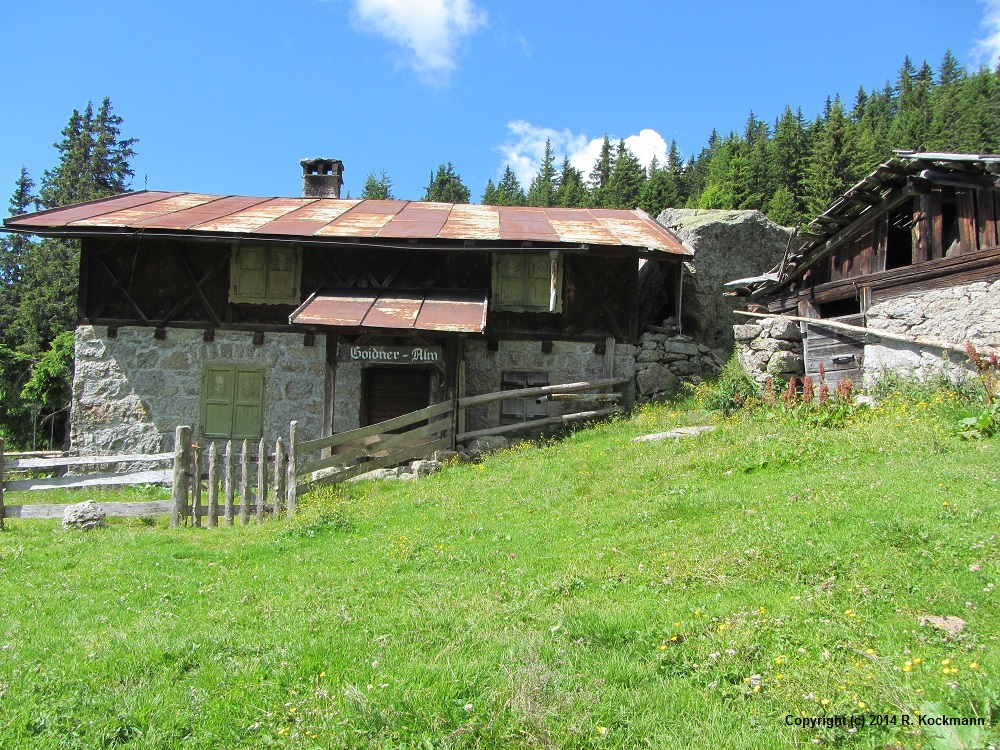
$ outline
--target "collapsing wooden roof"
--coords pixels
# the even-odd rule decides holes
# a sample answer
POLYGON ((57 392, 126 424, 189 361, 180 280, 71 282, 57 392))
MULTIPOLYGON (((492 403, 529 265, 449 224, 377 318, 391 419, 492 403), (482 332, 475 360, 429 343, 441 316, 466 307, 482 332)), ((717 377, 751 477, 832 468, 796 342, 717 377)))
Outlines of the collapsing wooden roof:
POLYGON ((642 210, 512 207, 408 201, 348 200, 324 198, 273 198, 142 191, 5 219, 6 230, 50 236, 162 235, 266 241, 301 241, 333 243, 398 244, 409 240, 438 241, 453 244, 484 242, 553 243, 608 247, 631 247, 652 255, 690 256, 694 252, 642 210))
POLYGON ((851 234, 854 227, 867 218, 890 210, 929 184, 946 185, 969 188, 1000 188, 1000 155, 988 155, 921 152, 897 150, 894 157, 881 165, 835 200, 832 205, 795 236, 800 243, 796 250, 791 242, 789 251, 780 264, 760 276, 728 282, 727 286, 734 288, 740 295, 764 296, 780 290, 828 255, 851 234))

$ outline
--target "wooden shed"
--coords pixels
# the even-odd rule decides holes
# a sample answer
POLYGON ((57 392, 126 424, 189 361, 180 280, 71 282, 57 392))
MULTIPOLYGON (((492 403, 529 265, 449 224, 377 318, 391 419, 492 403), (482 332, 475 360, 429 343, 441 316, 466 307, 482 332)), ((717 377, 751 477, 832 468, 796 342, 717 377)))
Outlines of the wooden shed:
POLYGON ((1000 339, 1000 252, 997 229, 1000 224, 1000 155, 900 152, 842 195, 798 236, 800 243, 769 273, 728 284, 770 314, 822 320, 828 324, 802 322, 803 343, 801 372, 817 377, 821 366, 831 384, 844 377, 870 382, 888 372, 923 376, 949 367, 941 347, 922 346, 919 341, 966 342, 995 345, 1000 339), (853 331, 838 323, 868 328, 872 333, 853 331))

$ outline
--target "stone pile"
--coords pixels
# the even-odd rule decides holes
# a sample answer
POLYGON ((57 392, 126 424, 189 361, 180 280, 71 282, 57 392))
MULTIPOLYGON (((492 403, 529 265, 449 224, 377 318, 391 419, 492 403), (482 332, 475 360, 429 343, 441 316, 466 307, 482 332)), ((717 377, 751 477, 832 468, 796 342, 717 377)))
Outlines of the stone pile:
POLYGON ((734 325, 733 329, 737 344, 737 353, 743 369, 757 382, 763 384, 769 376, 787 378, 792 375, 800 376, 804 374, 804 366, 802 336, 798 323, 784 318, 777 317, 760 319, 753 323, 734 325))
POLYGON ((640 346, 636 351, 636 399, 640 402, 660 400, 670 397, 680 390, 682 383, 700 383, 703 379, 715 376, 730 354, 724 349, 713 349, 706 345, 694 341, 691 337, 678 333, 676 318, 671 317, 664 320, 661 326, 650 327, 640 338, 640 346))

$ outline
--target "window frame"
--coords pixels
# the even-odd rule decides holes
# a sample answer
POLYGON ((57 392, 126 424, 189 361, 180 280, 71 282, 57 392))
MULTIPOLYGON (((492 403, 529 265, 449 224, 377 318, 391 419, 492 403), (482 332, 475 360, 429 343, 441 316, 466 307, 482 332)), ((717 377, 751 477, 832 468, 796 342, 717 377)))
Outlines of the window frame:
POLYGON ((301 302, 302 249, 298 247, 233 243, 230 264, 230 281, 229 302, 239 304, 292 305, 298 306, 301 302), (261 270, 263 291, 259 293, 241 291, 242 274, 248 271, 240 266, 249 252, 263 252, 263 266, 261 270), (289 293, 275 293, 269 289, 276 273, 292 273, 292 285, 289 293), (291 269, 286 271, 278 270, 276 257, 278 253, 289 253, 291 257, 291 269))
POLYGON ((516 312, 547 313, 556 314, 562 312, 562 294, 564 267, 564 256, 562 252, 553 251, 546 256, 536 253, 494 253, 492 260, 492 286, 491 305, 494 310, 516 312), (532 260, 544 258, 548 269, 546 275, 547 283, 547 291, 544 304, 531 304, 528 272, 528 265, 532 260), (518 282, 522 287, 516 301, 502 302, 503 297, 510 289, 510 283, 505 285, 504 280, 514 278, 501 274, 501 265, 515 258, 523 267, 518 282), (557 261, 556 304, 554 310, 550 310, 549 301, 551 286, 551 260, 557 261))

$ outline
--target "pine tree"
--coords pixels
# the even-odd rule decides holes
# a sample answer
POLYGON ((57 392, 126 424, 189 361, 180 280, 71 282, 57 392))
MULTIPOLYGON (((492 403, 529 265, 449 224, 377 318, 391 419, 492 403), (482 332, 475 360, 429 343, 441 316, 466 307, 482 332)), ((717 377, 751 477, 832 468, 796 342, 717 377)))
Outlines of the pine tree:
POLYGON ((775 124, 773 136, 767 145, 765 157, 771 186, 770 195, 765 204, 765 213, 776 222, 786 225, 798 224, 804 217, 804 206, 801 202, 802 183, 807 154, 807 145, 804 120, 801 109, 794 111, 787 104, 782 114, 775 124))
POLYGON ((648 178, 643 185, 640 196, 639 207, 650 215, 655 217, 667 207, 676 207, 680 204, 677 178, 675 173, 669 165, 660 167, 655 155, 648 169, 648 178))
POLYGON ((527 194, 527 205, 545 207, 554 206, 557 187, 557 177, 554 165, 554 157, 551 146, 551 138, 546 139, 543 159, 539 169, 532 181, 527 194))
MULTIPOLYGON (((2 342, 5 328, 2 323, 5 314, 17 305, 16 298, 12 296, 23 276, 22 269, 25 257, 30 249, 30 237, 18 234, 9 234, 0 238, 0 342, 2 342)), ((36 204, 37 199, 33 193, 34 185, 26 168, 22 166, 19 177, 15 184, 15 189, 9 202, 9 212, 11 216, 27 213, 32 206, 36 204)))
POLYGON ((393 183, 387 174, 383 169, 377 178, 374 172, 370 172, 367 176, 361 195, 361 199, 396 200, 396 196, 392 193, 393 183))
POLYGON ((480 202, 484 205, 499 205, 498 198, 497 189, 491 178, 488 181, 481 198, 480 202))
POLYGON ((588 204, 589 196, 586 189, 581 171, 573 167, 569 160, 565 155, 558 180, 558 186, 555 197, 554 205, 562 207, 582 207, 588 204))
POLYGON ((604 203, 605 207, 621 209, 633 209, 638 206, 643 185, 646 179, 646 173, 639 160, 627 147, 624 140, 620 140, 617 146, 612 170, 605 188, 606 197, 604 203))
POLYGON ((606 189, 613 167, 613 154, 609 136, 605 133, 600 153, 590 174, 589 188, 593 205, 599 207, 607 207, 606 189))
POLYGON ((454 169, 450 161, 448 164, 440 164, 436 174, 432 172, 422 200, 426 201, 458 203, 468 203, 470 198, 470 192, 454 169))
POLYGON ((496 205, 511 206, 521 206, 526 205, 526 196, 519 180, 514 172, 509 165, 505 165, 505 169, 500 181, 497 186, 496 193, 496 205))
POLYGON ((856 181, 858 176, 855 172, 857 160, 848 128, 848 119, 839 97, 832 102, 827 116, 820 126, 810 156, 809 165, 804 182, 808 211, 815 215, 823 212, 833 200, 856 181))

